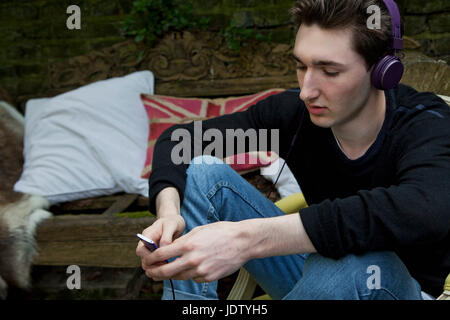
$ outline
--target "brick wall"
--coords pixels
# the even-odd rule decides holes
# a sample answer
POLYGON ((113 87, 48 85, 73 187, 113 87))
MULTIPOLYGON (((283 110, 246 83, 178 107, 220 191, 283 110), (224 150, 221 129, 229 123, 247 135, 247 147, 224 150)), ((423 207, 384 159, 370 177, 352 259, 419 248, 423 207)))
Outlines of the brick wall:
POLYGON ((421 44, 423 52, 430 56, 441 58, 449 63, 450 59, 450 1, 446 0, 397 0, 404 19, 405 27, 405 34, 416 40, 421 44))

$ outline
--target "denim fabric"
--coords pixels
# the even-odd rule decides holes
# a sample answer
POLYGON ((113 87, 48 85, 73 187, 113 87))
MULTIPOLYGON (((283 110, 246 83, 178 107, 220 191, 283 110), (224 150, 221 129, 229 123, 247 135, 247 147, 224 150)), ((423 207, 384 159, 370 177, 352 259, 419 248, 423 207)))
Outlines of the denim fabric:
MULTIPOLYGON (((371 252, 360 256, 350 254, 338 260, 327 258, 316 253, 272 257, 252 260, 246 263, 244 267, 273 299, 421 299, 420 285, 410 275, 407 269, 398 257, 392 252, 371 252)), ((240 221, 246 219, 277 216, 285 214, 255 188, 221 160, 208 156, 201 156, 193 159, 187 171, 187 182, 181 212, 186 222, 185 234, 197 226, 220 221, 240 221)), ((177 300, 190 299, 217 299, 217 282, 197 283, 192 280, 183 281, 173 280, 177 300)), ((169 282, 165 280, 163 299, 172 299, 172 292, 169 282)))

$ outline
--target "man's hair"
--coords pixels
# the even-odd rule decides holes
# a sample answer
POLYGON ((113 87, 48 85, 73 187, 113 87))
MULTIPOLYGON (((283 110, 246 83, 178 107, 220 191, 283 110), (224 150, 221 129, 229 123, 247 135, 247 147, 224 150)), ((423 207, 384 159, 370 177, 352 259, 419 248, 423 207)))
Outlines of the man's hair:
MULTIPOLYGON (((364 58, 368 70, 386 54, 393 53, 390 49, 392 35, 391 18, 387 9, 382 0, 297 0, 290 12, 298 25, 304 24, 310 26, 315 24, 324 29, 338 29, 351 28, 353 31, 353 49, 364 58), (380 24, 380 29, 368 29, 367 22, 371 14, 367 13, 367 9, 372 5, 379 6, 381 15, 380 24)), ((402 25, 402 34, 403 32, 403 23, 402 25)))

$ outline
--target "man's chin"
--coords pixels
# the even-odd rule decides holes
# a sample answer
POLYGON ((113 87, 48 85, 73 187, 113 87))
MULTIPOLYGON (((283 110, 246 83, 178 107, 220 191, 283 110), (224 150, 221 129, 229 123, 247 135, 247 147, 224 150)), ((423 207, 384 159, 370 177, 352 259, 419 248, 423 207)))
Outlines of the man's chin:
POLYGON ((310 114, 310 118, 312 123, 319 127, 324 128, 331 128, 333 124, 333 122, 331 119, 319 116, 320 117, 313 115, 310 114))

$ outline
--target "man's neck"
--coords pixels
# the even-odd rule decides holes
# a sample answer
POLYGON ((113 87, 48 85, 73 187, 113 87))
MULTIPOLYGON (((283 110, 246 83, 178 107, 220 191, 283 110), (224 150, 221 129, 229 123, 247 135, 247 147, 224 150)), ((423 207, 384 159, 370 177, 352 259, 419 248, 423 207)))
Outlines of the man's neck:
POLYGON ((349 159, 355 160, 363 156, 370 147, 375 141, 380 131, 384 121, 386 112, 386 101, 384 91, 374 90, 368 99, 365 106, 358 116, 350 122, 344 125, 332 128, 332 131, 339 143, 340 147, 349 159))

